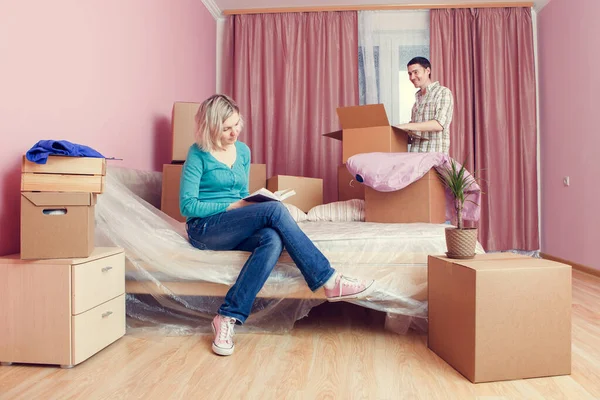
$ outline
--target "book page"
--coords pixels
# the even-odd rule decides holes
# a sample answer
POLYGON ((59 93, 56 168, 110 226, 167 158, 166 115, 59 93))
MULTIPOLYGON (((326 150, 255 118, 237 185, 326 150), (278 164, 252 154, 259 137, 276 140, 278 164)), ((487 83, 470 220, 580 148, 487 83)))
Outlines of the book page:
POLYGON ((279 201, 279 198, 273 193, 267 189, 265 188, 261 188, 254 192, 243 198, 243 200, 250 202, 256 202, 275 201, 279 201))
POLYGON ((265 188, 260 189, 242 199, 249 202, 281 201, 282 201, 296 194, 296 192, 292 189, 287 189, 278 191, 274 193, 265 188))
POLYGON ((277 191, 273 194, 278 197, 280 201, 282 201, 296 194, 296 192, 292 189, 282 189, 284 190, 277 191))

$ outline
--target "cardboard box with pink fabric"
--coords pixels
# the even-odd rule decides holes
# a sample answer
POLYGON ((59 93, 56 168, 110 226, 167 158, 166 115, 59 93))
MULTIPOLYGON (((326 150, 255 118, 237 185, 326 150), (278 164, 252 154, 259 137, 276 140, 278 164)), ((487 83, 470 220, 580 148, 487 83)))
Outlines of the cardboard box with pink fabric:
POLYGON ((431 164, 420 164, 418 169, 399 169, 397 163, 406 163, 400 160, 401 156, 411 157, 408 151, 412 138, 418 135, 390 125, 383 103, 368 105, 337 108, 337 113, 343 129, 323 135, 342 141, 342 164, 338 168, 338 200, 365 199, 366 222, 397 223, 407 223, 418 222, 441 223, 445 222, 445 196, 443 186, 431 164), (380 175, 403 184, 392 187, 370 186, 371 177, 380 175), (363 185, 361 176, 354 171, 358 162, 368 183, 363 185), (374 154, 395 154, 395 163, 390 163, 387 156, 378 156, 374 154))

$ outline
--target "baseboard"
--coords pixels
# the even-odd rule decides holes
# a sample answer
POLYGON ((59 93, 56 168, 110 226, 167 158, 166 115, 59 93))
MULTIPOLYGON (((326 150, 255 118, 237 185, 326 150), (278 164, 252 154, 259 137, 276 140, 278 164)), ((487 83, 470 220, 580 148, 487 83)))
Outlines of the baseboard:
POLYGON ((572 268, 595 276, 600 277, 600 270, 596 269, 580 264, 544 253, 540 251, 540 257, 545 259, 558 262, 572 266, 572 268))

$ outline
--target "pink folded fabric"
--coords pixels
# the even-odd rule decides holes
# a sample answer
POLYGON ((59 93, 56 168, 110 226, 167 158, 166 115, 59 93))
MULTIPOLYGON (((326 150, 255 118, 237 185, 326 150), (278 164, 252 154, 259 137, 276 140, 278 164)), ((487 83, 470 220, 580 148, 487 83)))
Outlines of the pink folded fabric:
MULTIPOLYGON (((347 162, 347 168, 356 180, 380 192, 389 192, 399 190, 422 178, 431 168, 435 168, 439 172, 451 168, 451 159, 448 155, 436 152, 424 153, 377 153, 360 154, 350 157, 347 162)), ((463 209, 463 220, 479 221, 480 211, 481 189, 475 180, 468 191, 469 195, 463 209)), ((454 200, 448 188, 446 188, 446 218, 453 221, 456 216, 454 205, 454 200)), ((458 168, 462 168, 460 164, 456 162, 458 168)))

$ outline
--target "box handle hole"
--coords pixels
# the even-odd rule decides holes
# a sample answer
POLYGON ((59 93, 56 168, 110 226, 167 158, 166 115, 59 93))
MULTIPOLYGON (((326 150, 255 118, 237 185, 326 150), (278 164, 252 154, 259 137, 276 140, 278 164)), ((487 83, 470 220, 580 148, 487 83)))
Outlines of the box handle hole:
POLYGON ((59 208, 59 209, 54 208, 52 209, 43 209, 43 211, 42 211, 44 215, 63 215, 67 214, 67 209, 63 208, 59 208))

